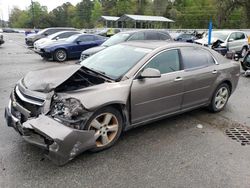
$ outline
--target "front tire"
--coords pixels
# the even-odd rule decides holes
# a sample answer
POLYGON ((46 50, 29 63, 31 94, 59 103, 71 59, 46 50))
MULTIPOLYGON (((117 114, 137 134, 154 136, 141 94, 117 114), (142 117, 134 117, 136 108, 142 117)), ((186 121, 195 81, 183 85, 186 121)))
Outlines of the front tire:
POLYGON ((55 51, 53 57, 55 58, 53 59, 59 62, 62 62, 66 60, 67 58, 67 52, 63 49, 59 49, 55 51))
POLYGON ((219 85, 215 91, 213 95, 212 99, 209 106, 209 110, 212 112, 218 112, 222 111, 225 107, 227 103, 230 96, 230 90, 228 84, 224 83, 220 85, 219 85))
POLYGON ((122 117, 119 111, 116 109, 112 107, 105 107, 95 112, 88 122, 85 128, 83 129, 88 130, 95 130, 96 147, 90 150, 95 152, 103 150, 108 148, 115 144, 116 142, 119 138, 121 134, 122 130, 122 117))

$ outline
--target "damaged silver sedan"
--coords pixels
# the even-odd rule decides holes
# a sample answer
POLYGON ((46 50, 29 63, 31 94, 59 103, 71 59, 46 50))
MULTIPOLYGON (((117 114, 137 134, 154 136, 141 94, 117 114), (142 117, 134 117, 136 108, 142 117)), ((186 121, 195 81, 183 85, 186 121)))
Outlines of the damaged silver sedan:
POLYGON ((117 141, 122 132, 134 127, 200 107, 207 106, 211 111, 216 112, 223 110, 230 96, 237 86, 240 71, 239 64, 226 59, 216 52, 198 45, 184 43, 146 42, 129 42, 110 47, 81 62, 81 65, 70 65, 35 71, 29 73, 18 82, 11 94, 9 104, 5 111, 5 116, 8 126, 12 127, 28 142, 46 150, 46 156, 58 165, 63 165, 85 150, 98 151, 109 148, 117 141))

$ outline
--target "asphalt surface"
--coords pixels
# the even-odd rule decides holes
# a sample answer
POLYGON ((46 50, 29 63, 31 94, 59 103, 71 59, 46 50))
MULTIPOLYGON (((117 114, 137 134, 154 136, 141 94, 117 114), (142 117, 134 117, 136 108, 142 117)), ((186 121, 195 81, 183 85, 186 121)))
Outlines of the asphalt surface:
MULTIPOLYGON (((212 114, 203 109, 194 111, 131 130, 123 134, 119 142, 113 147, 108 150, 97 153, 85 152, 72 161, 62 167, 56 166, 43 156, 43 151, 25 142, 13 129, 6 126, 4 119, 4 108, 8 102, 9 95, 16 82, 29 71, 52 66, 62 66, 58 63, 43 61, 38 55, 24 46, 24 34, 4 34, 6 43, 0 47, 0 149, 0 187, 107 187, 188 187, 192 188, 229 187, 250 187, 250 145, 244 146, 226 136, 224 131, 230 127, 241 126, 250 126, 249 94, 250 90, 249 84, 250 78, 241 76, 238 88, 231 98, 225 111, 217 114, 212 114)), ((74 61, 65 63, 71 65, 74 61)))

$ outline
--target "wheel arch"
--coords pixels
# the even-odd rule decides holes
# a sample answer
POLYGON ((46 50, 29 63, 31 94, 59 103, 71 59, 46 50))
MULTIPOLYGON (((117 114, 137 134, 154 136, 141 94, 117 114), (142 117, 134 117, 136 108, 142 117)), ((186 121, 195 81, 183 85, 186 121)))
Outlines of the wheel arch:
POLYGON ((227 84, 229 86, 230 92, 230 96, 232 92, 232 84, 230 80, 224 80, 220 82, 216 88, 217 88, 222 84, 227 84))
POLYGON ((219 85, 224 84, 224 83, 228 85, 230 92, 230 96, 232 92, 233 87, 232 89, 233 86, 231 82, 232 81, 226 80, 224 80, 224 81, 219 84, 219 85))
MULTIPOLYGON (((59 48, 55 48, 52 53, 53 60, 56 60, 55 56, 57 51, 60 50, 64 50, 66 53, 66 59, 65 59, 66 61, 69 57, 69 54, 67 49, 64 47, 57 47, 59 48)), ((60 60, 59 62, 61 62, 60 60)))
POLYGON ((60 48, 56 48, 53 50, 53 54, 58 50, 65 50, 65 51, 68 57, 68 52, 67 48, 63 47, 58 47, 60 48))

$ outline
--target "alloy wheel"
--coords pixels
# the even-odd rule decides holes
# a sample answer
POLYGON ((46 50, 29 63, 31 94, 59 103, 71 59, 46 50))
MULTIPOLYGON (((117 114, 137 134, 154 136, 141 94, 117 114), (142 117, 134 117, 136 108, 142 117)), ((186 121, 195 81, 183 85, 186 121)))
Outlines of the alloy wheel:
POLYGON ((104 147, 114 140, 118 132, 119 124, 117 117, 114 114, 110 113, 102 113, 92 120, 89 127, 89 130, 94 130, 95 132, 96 146, 99 147, 104 147))
POLYGON ((223 108, 227 102, 229 96, 229 92, 227 88, 225 87, 221 87, 217 92, 215 98, 215 107, 219 110, 223 108))
POLYGON ((56 58, 58 61, 62 61, 66 60, 66 56, 67 56, 65 51, 63 50, 58 50, 56 53, 56 58))

